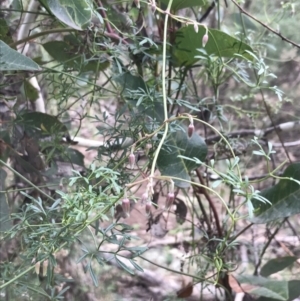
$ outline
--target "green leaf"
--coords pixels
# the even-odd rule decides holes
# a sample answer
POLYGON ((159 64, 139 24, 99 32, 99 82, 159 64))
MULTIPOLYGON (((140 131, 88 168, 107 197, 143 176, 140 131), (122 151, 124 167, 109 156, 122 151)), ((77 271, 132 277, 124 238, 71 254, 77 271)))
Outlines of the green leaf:
POLYGON ((11 48, 6 44, 2 41, 0 39, 0 70, 4 71, 21 70, 36 71, 40 70, 40 67, 34 61, 27 57, 19 53, 15 50, 11 48))
POLYGON ((68 133, 67 127, 54 116, 39 112, 28 112, 18 115, 15 121, 18 125, 23 126, 25 130, 29 136, 41 137, 50 136, 57 133, 68 133))
MULTIPOLYGON (((142 78, 134 75, 129 72, 125 72, 121 74, 114 77, 114 79, 121 87, 123 91, 122 92, 123 96, 128 100, 131 105, 136 106, 137 100, 131 98, 132 96, 130 91, 137 91, 139 90, 148 91, 149 88, 142 78)), ((152 120, 160 123, 164 121, 164 115, 162 101, 161 97, 155 97, 156 101, 150 102, 147 98, 146 105, 142 105, 137 107, 140 114, 151 117, 152 120)), ((151 133, 154 130, 153 125, 149 122, 145 125, 151 133)))
POLYGON ((98 287, 99 283, 97 275, 96 275, 92 265, 92 262, 89 262, 87 265, 87 270, 89 273, 93 281, 94 286, 98 287))
POLYGON ((29 101, 33 102, 37 100, 39 96, 38 91, 28 80, 24 80, 24 82, 21 89, 22 89, 22 93, 23 91, 25 96, 29 101))
MULTIPOLYGON (((288 301, 292 301, 296 299, 300 296, 300 280, 290 280, 292 281, 288 281, 288 295, 289 297, 285 300, 288 301)), ((255 301, 275 301, 279 299, 277 299, 264 297, 260 297, 255 301)))
POLYGON ((43 296, 47 298, 48 299, 50 299, 50 297, 47 293, 42 287, 22 281, 18 281, 18 284, 23 286, 27 289, 35 293, 37 293, 33 295, 35 296, 30 298, 41 298, 42 300, 41 296, 43 296))
POLYGON ((291 301, 297 299, 295 298, 299 298, 300 294, 300 280, 290 280, 292 281, 288 281, 289 297, 287 301, 291 301))
POLYGON ((200 55, 205 56, 203 53, 198 51, 198 49, 202 49, 206 51, 207 56, 214 55, 218 57, 224 57, 233 58, 237 54, 242 55, 251 61, 253 59, 251 55, 245 51, 253 52, 252 48, 246 44, 231 36, 221 31, 214 29, 209 29, 208 34, 208 41, 204 49, 202 46, 202 39, 206 32, 206 30, 203 26, 199 26, 197 34, 195 31, 194 26, 190 25, 180 28, 176 33, 175 41, 173 50, 172 54, 175 66, 191 66, 195 64, 199 59, 194 57, 200 55))
POLYGON ((69 147, 65 149, 63 153, 58 151, 57 154, 59 157, 57 160, 61 162, 65 162, 75 164, 80 166, 85 167, 84 162, 84 155, 79 151, 75 149, 69 147))
POLYGON ((100 71, 106 69, 109 65, 109 61, 96 56, 90 58, 88 54, 81 55, 77 53, 80 47, 80 41, 75 40, 75 41, 68 38, 70 36, 66 36, 64 41, 53 41, 43 44, 44 49, 57 61, 64 64, 67 68, 71 68, 77 70, 81 72, 96 71, 100 71))
MULTIPOLYGON (((0 140, 3 140, 1 141, 0 142, 0 159, 5 162, 6 162, 9 156, 10 150, 6 145, 6 144, 10 145, 11 141, 10 136, 10 134, 8 130, 0 130, 0 140)), ((0 165, 1 167, 1 163, 0 165)), ((4 183, 3 181, 2 183, 4 183)))
POLYGON ((135 275, 134 271, 131 269, 124 263, 115 255, 115 259, 119 266, 130 274, 133 275, 135 275))
POLYGON ((72 47, 67 43, 63 41, 53 41, 43 44, 44 49, 57 61, 61 63, 68 62, 72 61, 76 55, 74 55, 72 47))
POLYGON ((257 27, 253 21, 247 16, 243 14, 239 13, 233 13, 228 17, 232 20, 242 28, 245 26, 246 29, 255 30, 257 29, 257 27))
POLYGON ((12 222, 10 218, 10 212, 6 197, 5 189, 4 185, 7 174, 6 173, 1 167, 0 169, 0 232, 4 231, 8 231, 12 226, 12 222))
MULTIPOLYGON (((180 9, 189 7, 198 6, 204 6, 209 2, 206 0, 173 0, 171 8, 171 10, 176 11, 180 9)), ((161 0, 160 2, 166 5, 167 6, 169 2, 169 0, 161 0)))
POLYGON ((135 269, 141 272, 145 272, 144 271, 142 268, 142 267, 139 266, 133 259, 129 259, 130 263, 134 266, 135 269))
POLYGON ((0 191, 3 191, 1 192, 0 193, 0 232, 4 231, 8 231, 13 226, 10 217, 10 213, 9 208, 6 197, 5 189, 4 185, 7 174, 1 167, 0 170, 0 191))
POLYGON ((261 276, 266 277, 267 277, 270 275, 278 272, 293 264, 297 259, 297 257, 289 256, 285 256, 287 257, 281 257, 273 259, 269 261, 261 268, 261 273, 260 271, 261 276))
MULTIPOLYGON (((250 222, 257 223, 266 223, 274 220, 291 216, 300 213, 300 186, 296 181, 290 180, 284 179, 286 180, 280 180, 276 185, 272 187, 262 191, 261 194, 264 198, 268 199, 272 205, 265 203, 260 202, 257 200, 253 200, 253 205, 255 209, 255 216, 250 222)), ((300 163, 294 163, 289 165, 283 174, 282 177, 292 178, 296 180, 300 181, 300 163)))
POLYGON ((288 300, 289 296, 288 282, 286 281, 279 281, 266 278, 258 276, 246 275, 242 275, 244 276, 237 276, 236 278, 241 285, 242 288, 244 286, 241 284, 249 284, 252 286, 245 291, 249 294, 253 294, 259 296, 276 299, 277 300, 284 300, 282 301, 288 300))
POLYGON ((6 20, 4 18, 0 18, 0 40, 8 44, 13 43, 13 41, 12 36, 10 32, 9 27, 7 24, 6 20))
POLYGON ((123 91, 122 91, 125 97, 129 95, 130 95, 129 90, 136 90, 140 89, 145 90, 147 89, 147 86, 143 79, 141 77, 137 76, 134 75, 129 72, 124 72, 114 77, 113 79, 122 87, 123 91))
POLYGON ((47 3, 49 8, 54 15, 61 21, 67 25, 73 28, 78 30, 82 30, 86 28, 90 22, 92 17, 92 4, 90 0, 78 0, 74 1, 64 0, 48 0, 47 3))
POLYGON ((204 141, 197 133, 193 133, 193 135, 189 138, 187 134, 187 130, 185 126, 177 124, 175 131, 173 127, 173 130, 168 136, 158 157, 157 164, 160 171, 163 176, 168 176, 177 177, 182 179, 187 181, 182 181, 176 180, 174 181, 175 185, 182 188, 186 188, 190 186, 189 182, 185 182, 190 180, 189 172, 200 166, 193 161, 182 159, 177 156, 184 156, 190 158, 198 158, 201 162, 205 160, 207 153, 207 147, 204 141))

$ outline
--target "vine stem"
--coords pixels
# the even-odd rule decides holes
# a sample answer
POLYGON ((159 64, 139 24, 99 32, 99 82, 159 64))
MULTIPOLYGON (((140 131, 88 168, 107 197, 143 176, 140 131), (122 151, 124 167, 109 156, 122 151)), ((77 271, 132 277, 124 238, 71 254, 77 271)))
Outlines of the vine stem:
POLYGON ((54 28, 56 29, 51 29, 36 33, 26 37, 13 43, 12 43, 8 45, 12 48, 18 45, 22 44, 31 40, 37 38, 41 36, 48 35, 54 33, 61 33, 72 32, 76 31, 75 29, 71 28, 54 28))
POLYGON ((168 20, 170 12, 171 7, 173 0, 170 0, 168 4, 167 9, 165 12, 164 34, 163 37, 163 58, 162 65, 163 63, 162 70, 162 88, 164 113, 165 125, 164 133, 155 153, 152 164, 151 169, 150 177, 151 179, 154 175, 157 159, 163 144, 167 136, 169 125, 168 121, 167 123, 168 118, 167 101, 166 80, 166 56, 167 38, 168 20))
POLYGON ((266 24, 261 21, 246 11, 234 0, 231 0, 234 4, 240 11, 242 13, 246 15, 261 25, 269 31, 281 38, 284 41, 300 49, 300 44, 295 43, 294 41, 290 40, 284 36, 279 32, 270 27, 266 24))
POLYGON ((17 274, 19 275, 15 277, 6 282, 2 285, 0 286, 0 290, 1 290, 15 281, 29 272, 34 269, 35 269, 35 265, 33 265, 31 266, 27 269, 19 274, 17 274))
MULTIPOLYGON (((212 210, 215 220, 215 222, 219 237, 222 237, 222 228, 220 224, 220 219, 219 221, 218 213, 214 204, 214 203, 211 198, 209 194, 208 194, 206 189, 203 189, 203 193, 209 203, 210 207, 212 210)), ((205 186, 205 184, 202 176, 199 170, 200 169, 196 169, 196 173, 198 177, 201 184, 201 185, 205 186)))
POLYGON ((22 175, 3 161, 0 158, 0 166, 3 165, 27 183, 32 187, 34 188, 49 199, 55 202, 55 199, 53 198, 42 190, 37 186, 22 175))

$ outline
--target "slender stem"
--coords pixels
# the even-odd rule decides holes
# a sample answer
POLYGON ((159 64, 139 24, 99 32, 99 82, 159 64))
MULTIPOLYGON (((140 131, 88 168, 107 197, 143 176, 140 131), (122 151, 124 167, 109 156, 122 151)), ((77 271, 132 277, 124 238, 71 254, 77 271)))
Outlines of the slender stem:
POLYGON ((167 103, 166 78, 166 55, 167 41, 168 21, 170 10, 173 0, 170 0, 166 11, 165 18, 164 28, 163 43, 163 49, 162 76, 162 84, 164 115, 165 123, 165 127, 162 139, 161 139, 154 156, 151 168, 151 172, 150 177, 153 177, 154 175, 157 159, 163 144, 167 136, 169 125, 168 121, 167 123, 168 117, 167 103))
POLYGON ((154 178, 157 178, 161 180, 166 180, 164 181, 170 180, 170 177, 173 180, 177 180, 189 183, 190 184, 193 186, 195 186, 206 189, 207 190, 216 195, 220 200, 224 206, 226 210, 227 213, 232 221, 236 220, 235 219, 234 214, 232 214, 223 197, 215 190, 207 186, 203 185, 200 183, 194 182, 190 180, 183 179, 178 177, 168 176, 158 176, 154 178))
MULTIPOLYGON (((217 229, 219 237, 222 237, 222 232, 223 232, 221 227, 218 215, 218 213, 214 204, 211 198, 206 189, 203 189, 203 194, 204 194, 206 198, 209 203, 211 209, 212 209, 215 221, 215 222, 217 229)), ((200 169, 196 169, 196 173, 198 177, 201 184, 201 185, 205 186, 205 184, 201 174, 199 170, 200 169)))
POLYGON ((207 225, 207 228, 210 233, 211 229, 211 224, 204 207, 202 203, 201 199, 196 190, 197 189, 193 189, 195 190, 195 196, 197 200, 201 211, 203 215, 203 217, 207 225))
POLYGON ((22 14, 25 13, 33 14, 42 15, 49 16, 49 13, 38 11, 31 11, 25 10, 11 9, 1 8, 0 11, 3 12, 1 11, 14 12, 18 12, 22 14))
MULTIPOLYGON (((194 118, 194 122, 195 120, 209 127, 217 133, 224 141, 227 145, 234 159, 235 158, 236 158, 235 154, 232 148, 232 147, 228 141, 222 133, 210 124, 200 119, 196 118, 194 118)), ((242 182, 242 178, 239 166, 237 163, 236 167, 240 179, 242 182)))
MULTIPOLYGON (((181 89, 183 85, 185 78, 187 74, 188 69, 189 68, 185 67, 181 75, 181 77, 177 92, 175 98, 175 100, 177 100, 181 91, 181 89)), ((170 112, 170 114, 173 114, 174 110, 176 106, 175 101, 171 107, 170 112)))
POLYGON ((14 169, 7 164, 3 161, 0 158, 0 164, 2 164, 16 175, 26 182, 27 183, 32 187, 38 191, 49 199, 55 202, 55 199, 54 199, 46 193, 33 183, 19 173, 14 169))
POLYGON ((253 223, 251 223, 244 228, 238 233, 228 241, 228 245, 229 244, 234 241, 243 233, 251 227, 252 227, 253 223))
POLYGON ((221 28, 221 26, 220 21, 221 23, 220 18, 220 14, 221 16, 220 11, 220 1, 217 1, 217 5, 218 17, 218 28, 220 31, 221 28))
MULTIPOLYGON (((19 40, 13 43, 9 44, 9 46, 13 48, 18 45, 25 43, 36 38, 54 33, 59 33, 74 32, 78 31, 78 30, 71 28, 55 28, 57 29, 52 29, 43 31, 26 37, 26 38, 19 40)), ((103 35, 117 41, 120 41, 125 44, 128 44, 128 42, 124 39, 115 33, 108 32, 104 32, 103 35)))
MULTIPOLYGON (((286 156, 291 164, 292 162, 288 152, 284 145, 283 139, 279 133, 280 131, 276 125, 275 127, 275 123, 272 117, 271 111, 268 104, 267 105, 263 91, 263 90, 260 86, 259 89, 263 102, 266 112, 277 135, 285 152, 286 156)), ((243 13, 252 18, 259 23, 269 30, 273 32, 273 30, 258 20, 247 13, 233 0, 232 0, 237 7, 239 8, 241 13, 243 13)), ((254 73, 257 83, 259 79, 259 77, 256 70, 254 69, 254 73)), ((243 28, 244 34, 246 37, 246 31, 244 23, 243 22, 243 28)), ((299 47, 300 49, 300 44, 299 47)))
POLYGON ((11 279, 7 282, 6 282, 2 285, 0 286, 0 290, 1 290, 7 286, 14 282, 18 279, 20 278, 32 270, 35 269, 35 265, 31 266, 27 269, 19 274, 17 274, 19 275, 11 279))
MULTIPOLYGON (((174 273, 182 275, 191 277, 191 275, 186 273, 175 270, 172 269, 166 266, 163 266, 140 255, 139 257, 144 260, 158 267, 171 272, 174 273)), ((208 279, 213 277, 214 275, 211 276, 207 278, 203 278, 193 275, 192 277, 195 279, 202 281, 208 281, 209 283, 208 279)))
POLYGON ((76 31, 75 29, 71 28, 57 28, 55 29, 51 29, 40 32, 26 37, 26 38, 19 40, 13 43, 9 44, 9 46, 13 48, 18 45, 25 43, 31 40, 39 37, 42 36, 48 35, 54 33, 59 33, 72 32, 76 31))
POLYGON ((258 275, 258 270, 261 264, 262 260, 263 257, 267 249, 278 232, 283 224, 287 219, 286 217, 278 226, 275 230, 270 236, 268 241, 264 247, 259 257, 258 263, 256 264, 254 272, 254 275, 258 275))
POLYGON ((235 0, 231 0, 238 8, 241 12, 249 17, 254 20, 265 28, 281 38, 281 39, 290 44, 298 48, 300 48, 300 44, 298 44, 292 41, 285 37, 279 32, 273 29, 264 23, 259 20, 255 17, 243 9, 235 0))

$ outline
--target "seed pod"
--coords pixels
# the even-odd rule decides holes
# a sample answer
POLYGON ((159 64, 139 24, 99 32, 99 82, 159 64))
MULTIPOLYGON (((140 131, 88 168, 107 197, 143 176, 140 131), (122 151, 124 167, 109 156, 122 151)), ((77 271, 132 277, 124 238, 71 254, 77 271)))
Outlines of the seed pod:
POLYGON ((138 0, 134 0, 135 4, 138 9, 140 9, 140 1, 138 0))
POLYGON ((195 22, 193 23, 195 32, 198 33, 198 26, 197 22, 195 22))
POLYGON ((136 159, 134 154, 132 153, 131 153, 128 158, 131 170, 132 169, 133 169, 135 163, 135 159, 136 159))
POLYGON ((151 7, 152 13, 155 13, 156 9, 156 5, 155 0, 150 0, 151 7))
POLYGON ((169 192, 167 195, 165 206, 165 210, 169 210, 172 205, 173 205, 175 198, 175 196, 173 192, 169 192))
POLYGON ((149 151, 152 147, 153 146, 149 143, 147 143, 145 147, 145 155, 147 156, 149 153, 149 151))
POLYGON ((195 129, 193 124, 190 124, 188 128, 188 137, 191 137, 193 135, 194 131, 194 129, 195 129))
POLYGON ((209 38, 208 35, 209 34, 205 34, 202 39, 202 47, 204 48, 205 47, 207 43, 209 38))
POLYGON ((39 261, 35 263, 35 271, 38 276, 40 272, 40 268, 41 262, 39 261))
POLYGON ((130 200, 128 198, 124 198, 122 201, 122 207, 124 214, 125 212, 126 217, 129 217, 130 215, 130 200))
POLYGON ((147 192, 143 193, 143 195, 141 197, 141 203, 144 204, 148 201, 149 197, 148 193, 147 192))
POLYGON ((147 201, 145 207, 145 211, 147 216, 149 216, 151 213, 151 209, 152 205, 151 201, 147 201))

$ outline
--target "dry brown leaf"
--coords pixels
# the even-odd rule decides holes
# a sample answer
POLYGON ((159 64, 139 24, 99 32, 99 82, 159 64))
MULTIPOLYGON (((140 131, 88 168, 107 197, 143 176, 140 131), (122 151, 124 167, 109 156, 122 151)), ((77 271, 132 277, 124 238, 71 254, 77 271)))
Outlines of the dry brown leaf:
POLYGON ((235 293, 239 293, 244 292, 244 291, 241 286, 239 282, 237 280, 233 275, 229 274, 228 277, 229 284, 231 288, 235 293))
POLYGON ((232 290, 236 293, 248 293, 250 294, 252 290, 256 288, 256 286, 250 284, 244 283, 239 283, 235 277, 231 274, 229 274, 228 277, 229 284, 232 290))
POLYGON ((176 216, 176 219, 179 224, 183 224, 185 222, 187 213, 187 207, 183 201, 181 199, 177 198, 175 200, 176 208, 175 212, 176 216))
POLYGON ((182 298, 186 298, 191 296, 193 292, 193 282, 190 278, 190 276, 187 280, 187 277, 183 277, 182 280, 182 285, 180 290, 178 291, 177 292, 177 297, 182 298))

